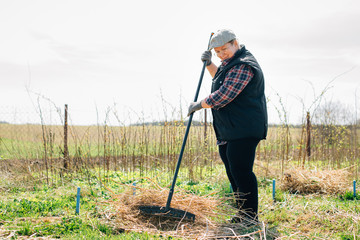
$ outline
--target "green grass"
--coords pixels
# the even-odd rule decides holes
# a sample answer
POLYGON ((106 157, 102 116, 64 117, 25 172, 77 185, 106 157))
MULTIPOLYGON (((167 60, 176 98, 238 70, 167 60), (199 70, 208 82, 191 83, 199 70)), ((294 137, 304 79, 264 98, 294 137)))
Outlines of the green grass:
MULTIPOLYGON (((107 126, 105 131, 104 126, 71 126, 68 134, 68 146, 69 154, 72 158, 77 155, 84 157, 92 157, 108 155, 111 156, 140 156, 149 155, 154 156, 179 153, 185 130, 184 126, 173 125, 175 126, 145 126, 111 127, 107 126)), ((0 148, 0 155, 1 159, 42 159, 44 155, 43 133, 40 125, 23 125, 5 124, 1 125, 0 148)), ((63 130, 63 126, 56 126, 46 125, 44 136, 46 140, 47 152, 48 157, 58 158, 62 156, 64 147, 63 130)), ((188 141, 192 147, 198 148, 204 146, 198 142, 203 136, 203 127, 193 126, 188 141)), ((216 145, 210 145, 206 150, 212 152, 216 151, 216 145)), ((210 130, 208 134, 210 140, 213 134, 210 130)))
MULTIPOLYGON (((94 141, 90 143, 73 143, 68 145, 69 157, 76 157, 81 156, 83 159, 92 158, 99 156, 119 156, 117 157, 126 156, 131 156, 135 157, 152 156, 176 155, 180 152, 181 142, 178 142, 170 147, 168 144, 160 146, 158 142, 153 142, 145 144, 140 144, 137 142, 122 144, 118 142, 114 143, 114 142, 106 144, 106 149, 104 149, 104 144, 94 141)), ((43 140, 33 141, 29 141, 14 139, 0 138, 0 160, 7 159, 43 159, 45 155, 43 140)), ((59 158, 63 157, 63 143, 59 144, 47 144, 47 158, 59 158)), ((207 151, 210 154, 217 150, 214 148, 208 148, 207 151)), ((194 151, 194 149, 189 149, 190 153, 194 151)), ((201 149, 201 146, 197 147, 201 149)))
MULTIPOLYGON (((89 179, 73 178, 58 183, 52 187, 45 185, 32 185, 22 182, 6 179, 2 181, 0 201, 0 226, 7 231, 15 233, 12 239, 16 239, 22 236, 34 236, 38 237, 47 236, 64 239, 168 239, 160 236, 145 233, 128 232, 123 229, 119 229, 110 221, 105 221, 101 213, 109 206, 100 203, 113 198, 110 192, 103 187, 96 177, 98 173, 94 171, 89 179), (77 185, 81 187, 80 214, 75 215, 76 201, 76 193, 77 185)), ((360 217, 359 198, 353 198, 350 193, 339 196, 295 195, 277 189, 275 203, 272 198, 272 191, 271 180, 259 176, 259 208, 260 219, 271 229, 286 239, 313 239, 317 238, 332 239, 349 239, 360 238, 360 229, 359 225, 360 217)), ((180 172, 176 187, 192 192, 198 195, 206 195, 211 193, 220 198, 230 193, 230 187, 224 176, 223 167, 218 166, 202 180, 190 181, 185 171, 180 172)), ((123 185, 118 183, 132 183, 136 181, 137 186, 148 187, 151 183, 148 179, 140 177, 140 173, 127 174, 119 172, 111 172, 106 181, 107 187, 116 193, 121 193, 124 189, 123 185)), ((168 186, 170 176, 154 179, 163 187, 168 186)), ((8 236, 0 231, 0 238, 8 236)))
POLYGON ((295 234, 293 239, 312 239, 316 237, 327 239, 343 239, 342 236, 350 236, 353 240, 355 235, 358 240, 360 237, 360 211, 358 197, 356 199, 352 198, 347 199, 342 196, 301 195, 291 194, 277 190, 276 195, 275 202, 270 199, 270 188, 260 188, 260 196, 262 196, 260 207, 260 215, 262 215, 262 219, 270 225, 276 228, 282 236, 289 236, 295 234))
POLYGON ((43 144, 40 142, 28 141, 13 139, 4 138, 0 138, 0 160, 5 159, 34 159, 38 157, 39 157, 39 153, 42 154, 43 150, 43 144))

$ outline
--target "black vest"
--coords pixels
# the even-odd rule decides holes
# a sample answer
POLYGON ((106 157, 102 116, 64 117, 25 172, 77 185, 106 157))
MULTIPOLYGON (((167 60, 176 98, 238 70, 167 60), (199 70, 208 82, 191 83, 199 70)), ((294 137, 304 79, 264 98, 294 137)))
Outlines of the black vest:
POLYGON ((219 89, 223 83, 227 72, 234 66, 244 64, 248 65, 253 69, 254 76, 240 94, 232 101, 222 108, 216 109, 212 108, 213 120, 213 124, 217 139, 227 141, 235 140, 243 138, 251 138, 264 139, 266 138, 268 125, 267 118, 267 113, 266 100, 264 92, 264 77, 261 68, 252 54, 243 45, 235 54, 232 60, 224 67, 219 67, 213 79, 211 93, 219 89))

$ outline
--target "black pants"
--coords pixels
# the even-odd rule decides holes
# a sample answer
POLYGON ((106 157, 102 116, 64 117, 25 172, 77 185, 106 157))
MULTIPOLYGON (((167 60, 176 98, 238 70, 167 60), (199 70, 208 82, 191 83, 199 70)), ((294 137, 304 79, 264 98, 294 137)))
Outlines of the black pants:
POLYGON ((225 165, 226 171, 228 177, 235 194, 237 201, 237 203, 240 209, 240 214, 245 212, 252 217, 256 217, 258 210, 258 195, 257 180, 255 175, 253 172, 253 168, 256 150, 256 148, 259 142, 259 139, 249 138, 246 138, 233 141, 228 141, 227 144, 219 146, 219 150, 220 156, 225 165))

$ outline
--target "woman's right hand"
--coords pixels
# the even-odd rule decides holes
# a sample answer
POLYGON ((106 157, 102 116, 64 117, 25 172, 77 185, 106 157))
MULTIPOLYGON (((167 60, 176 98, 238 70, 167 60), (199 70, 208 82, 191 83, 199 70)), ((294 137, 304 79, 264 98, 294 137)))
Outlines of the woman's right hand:
POLYGON ((209 66, 211 64, 211 60, 212 54, 210 50, 207 50, 203 52, 201 56, 201 60, 204 62, 206 62, 206 66, 209 66))

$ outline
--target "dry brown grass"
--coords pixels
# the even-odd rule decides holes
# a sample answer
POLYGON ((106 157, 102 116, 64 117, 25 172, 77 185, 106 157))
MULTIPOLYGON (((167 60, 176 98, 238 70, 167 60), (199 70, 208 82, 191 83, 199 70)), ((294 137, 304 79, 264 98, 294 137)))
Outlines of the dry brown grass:
POLYGON ((266 233, 269 237, 269 234, 264 223, 254 226, 248 227, 245 223, 229 224, 225 224, 227 219, 231 216, 236 213, 236 209, 228 204, 222 199, 215 197, 215 193, 209 194, 205 196, 199 196, 176 189, 170 207, 190 212, 196 215, 196 219, 193 223, 182 219, 172 219, 155 216, 145 216, 140 213, 138 207, 142 205, 148 205, 165 206, 168 195, 168 190, 155 184, 146 188, 136 187, 136 194, 133 196, 134 186, 129 185, 124 192, 117 194, 113 193, 113 200, 106 202, 110 206, 109 211, 104 213, 104 217, 121 231, 127 231, 146 232, 166 236, 179 237, 187 239, 248 239, 247 237, 252 236, 256 239, 262 239, 266 233))
POLYGON ((281 181, 280 188, 285 191, 289 191, 290 193, 307 194, 324 194, 331 195, 342 194, 349 190, 351 173, 347 169, 331 170, 318 170, 296 169, 292 169, 287 171, 281 181))

